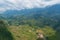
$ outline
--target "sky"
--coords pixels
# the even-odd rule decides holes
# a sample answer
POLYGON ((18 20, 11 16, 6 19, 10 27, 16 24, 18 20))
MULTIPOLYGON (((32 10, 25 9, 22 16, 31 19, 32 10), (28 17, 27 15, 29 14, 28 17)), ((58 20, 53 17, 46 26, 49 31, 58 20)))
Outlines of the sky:
POLYGON ((33 8, 37 7, 42 8, 49 6, 51 6, 55 4, 60 4, 60 0, 0 0, 0 12, 8 10, 15 10, 13 9, 18 10, 24 9, 27 8, 25 9, 29 8, 33 8))

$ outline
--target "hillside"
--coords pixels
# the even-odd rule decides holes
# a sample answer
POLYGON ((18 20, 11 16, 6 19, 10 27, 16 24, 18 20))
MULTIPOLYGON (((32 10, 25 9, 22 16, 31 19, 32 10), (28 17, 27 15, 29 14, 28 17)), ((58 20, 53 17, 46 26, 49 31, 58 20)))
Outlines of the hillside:
POLYGON ((60 17, 60 11, 59 10, 60 10, 60 4, 53 5, 54 6, 46 7, 46 8, 32 8, 32 9, 23 9, 23 10, 7 10, 7 11, 3 12, 3 14, 2 13, 0 18, 2 19, 8 20, 9 22, 12 22, 12 23, 15 22, 15 23, 20 25, 20 24, 27 24, 28 23, 29 24, 29 20, 31 25, 31 22, 34 20, 35 22, 33 22, 35 26, 36 24, 37 23, 37 25, 39 25, 39 26, 48 25, 54 27, 54 28, 59 28, 60 25, 59 24, 60 23, 60 18, 59 17, 60 17), (39 25, 40 23, 41 25, 39 25), (35 23, 35 22, 37 22, 35 23), (28 22, 27 21, 28 21, 28 22), (17 22, 17 23, 16 22, 17 22))
MULTIPOLYGON (((60 40, 60 4, 57 4, 52 6, 49 6, 44 8, 32 8, 32 9, 22 9, 22 10, 7 10, 7 11, 3 12, 0 14, 0 21, 2 21, 2 22, 0 22, 1 24, 0 24, 0 29, 2 29, 3 30, 3 32, 2 31, 0 35, 3 35, 1 40, 3 40, 3 36, 5 39, 4 39, 5 40, 7 39, 8 40, 9 39, 9 40, 36 40, 37 39, 37 35, 38 33, 42 33, 44 35, 44 38, 46 38, 47 40, 60 40), (7 36, 4 34, 6 29, 8 32, 6 32, 8 34, 9 31, 10 35, 7 36), (4 23, 8 26, 5 27, 4 23), (10 39, 10 37, 13 37, 10 39), (36 31, 38 30, 39 32, 36 31), (3 21, 4 23, 2 23, 3 21), (7 22, 6 24, 5 22, 7 22), (4 21, 6 21, 4 22, 4 21), (4 32, 4 33, 3 32, 4 32), (10 36, 11 35, 11 36, 10 36), (6 37, 5 36, 6 36, 6 37)), ((0 36, 1 37, 1 36, 0 36)))
POLYGON ((45 32, 45 33, 43 33, 45 35, 45 37, 48 37, 48 40, 56 40, 56 39, 54 35, 57 35, 55 34, 57 32, 50 27, 45 27, 45 28, 34 29, 36 28, 30 27, 29 25, 12 26, 8 27, 9 30, 12 34, 15 40, 37 40, 37 34, 39 31, 40 33, 45 32), (49 30, 47 31, 47 30, 49 30), (48 32, 49 31, 49 32, 48 32), (51 38, 50 38, 51 37, 51 38))

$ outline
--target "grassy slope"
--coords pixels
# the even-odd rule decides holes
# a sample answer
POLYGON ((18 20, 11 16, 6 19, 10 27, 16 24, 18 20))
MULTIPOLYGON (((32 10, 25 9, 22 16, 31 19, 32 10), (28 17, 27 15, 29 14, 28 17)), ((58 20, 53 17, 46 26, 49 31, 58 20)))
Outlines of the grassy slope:
MULTIPOLYGON (((9 28, 8 28, 10 32, 11 32, 13 37, 14 37, 14 40, 36 40, 37 38, 36 30, 34 28, 27 25, 22 25, 18 26, 9 26, 9 28)), ((47 27, 42 29, 40 28, 36 29, 43 33, 46 35, 44 36, 48 35, 46 36, 50 36, 52 37, 47 40, 51 40, 49 39, 54 40, 56 40, 54 39, 56 38, 51 36, 55 35, 55 31, 51 28, 49 27, 47 27), (41 30, 39 30, 39 29, 40 29, 41 30), (42 31, 43 30, 45 31, 42 31)))
POLYGON ((15 40, 36 40, 36 31, 35 33, 34 28, 26 26, 10 26, 9 29, 11 32, 15 40))

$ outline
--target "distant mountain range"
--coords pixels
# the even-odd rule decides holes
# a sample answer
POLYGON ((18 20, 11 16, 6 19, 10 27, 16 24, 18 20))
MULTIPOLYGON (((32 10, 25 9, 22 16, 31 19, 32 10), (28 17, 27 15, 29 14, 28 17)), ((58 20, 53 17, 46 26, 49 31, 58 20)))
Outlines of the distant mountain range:
MULTIPOLYGON (((0 18, 4 18, 4 19, 15 19, 15 18, 20 17, 21 20, 21 17, 23 17, 23 16, 26 17, 27 19, 35 19, 36 20, 42 19, 44 22, 47 22, 50 23, 51 25, 54 25, 54 26, 60 26, 59 22, 60 23, 60 4, 57 4, 52 6, 49 6, 45 8, 32 8, 32 9, 23 9, 23 10, 8 10, 4 12, 0 15, 0 18), (53 24, 55 23, 55 21, 57 21, 58 25, 53 24), (51 23, 48 20, 53 20, 54 21, 54 23, 51 21, 51 23), (42 18, 46 18, 46 19, 42 19, 42 18), (42 17, 42 18, 39 17, 42 17)), ((45 23, 46 24, 46 23, 45 23)), ((55 28, 56 28, 56 27, 55 28)), ((59 28, 59 27, 58 28, 59 28)))
POLYGON ((35 8, 29 9, 17 10, 8 10, 2 13, 3 16, 7 16, 8 17, 16 15, 18 16, 19 15, 26 15, 24 16, 28 15, 32 15, 30 14, 37 15, 42 15, 50 17, 56 16, 60 16, 60 4, 57 4, 49 7, 43 8, 35 8))

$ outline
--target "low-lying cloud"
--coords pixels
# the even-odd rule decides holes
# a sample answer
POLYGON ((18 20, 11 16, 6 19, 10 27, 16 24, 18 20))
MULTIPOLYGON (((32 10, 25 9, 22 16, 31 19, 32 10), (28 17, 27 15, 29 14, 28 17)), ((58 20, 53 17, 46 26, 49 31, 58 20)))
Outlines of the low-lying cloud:
POLYGON ((18 10, 26 8, 31 8, 38 7, 43 8, 47 6, 50 6, 56 4, 60 4, 60 0, 0 0, 0 11, 3 11, 11 9, 11 10, 15 9, 18 10))

